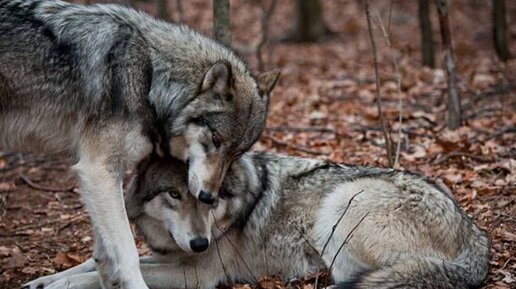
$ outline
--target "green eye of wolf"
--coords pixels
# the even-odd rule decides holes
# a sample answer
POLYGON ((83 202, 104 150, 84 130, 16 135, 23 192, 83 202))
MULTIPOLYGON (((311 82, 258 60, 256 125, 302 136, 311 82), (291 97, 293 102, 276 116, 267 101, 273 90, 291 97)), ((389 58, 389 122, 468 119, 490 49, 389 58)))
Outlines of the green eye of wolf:
POLYGON ((181 194, 179 192, 175 191, 168 191, 169 196, 175 199, 181 199, 181 194))

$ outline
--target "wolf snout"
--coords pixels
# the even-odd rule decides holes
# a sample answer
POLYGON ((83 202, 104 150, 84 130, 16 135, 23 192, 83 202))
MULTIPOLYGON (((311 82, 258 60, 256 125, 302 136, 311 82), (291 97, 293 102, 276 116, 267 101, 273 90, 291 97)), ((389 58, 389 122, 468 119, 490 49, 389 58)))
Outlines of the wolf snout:
POLYGON ((213 205, 215 203, 215 199, 212 194, 207 192, 203 190, 202 189, 199 195, 198 199, 202 202, 209 205, 213 205))
POLYGON ((199 237, 196 238, 190 241, 190 245, 191 249, 195 252, 201 252, 205 251, 208 247, 209 246, 209 242, 207 238, 199 237))

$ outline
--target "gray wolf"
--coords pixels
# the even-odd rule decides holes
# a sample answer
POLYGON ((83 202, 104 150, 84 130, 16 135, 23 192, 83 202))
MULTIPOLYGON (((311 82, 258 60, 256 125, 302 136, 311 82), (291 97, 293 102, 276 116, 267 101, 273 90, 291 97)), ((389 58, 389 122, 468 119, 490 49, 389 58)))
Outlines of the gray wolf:
POLYGON ((147 289, 139 269, 138 255, 125 211, 122 193, 122 177, 125 172, 154 151, 162 155, 172 155, 188 164, 188 188, 194 196, 204 202, 213 204, 228 166, 254 143, 263 129, 266 115, 268 96, 280 73, 275 70, 255 77, 241 60, 230 50, 210 39, 186 27, 157 20, 143 13, 117 5, 78 5, 56 0, 0 0, 0 148, 17 150, 66 152, 77 160, 73 168, 78 176, 81 195, 92 221, 95 237, 95 258, 108 261, 100 269, 103 288, 147 289))
MULTIPOLYGON (((479 286, 487 275, 489 264, 489 241, 485 234, 466 214, 451 197, 430 181, 421 176, 396 170, 337 164, 316 160, 262 153, 248 153, 232 164, 221 189, 218 202, 211 207, 196 200, 187 193, 185 168, 171 160, 156 160, 142 166, 130 188, 126 200, 128 213, 152 250, 153 255, 142 260, 141 269, 150 288, 213 288, 220 282, 246 281, 253 283, 261 274, 277 274, 288 279, 329 267, 338 289, 353 288, 468 288, 479 286)), ((98 278, 91 260, 79 266, 55 275, 39 279, 28 284, 28 288, 54 288, 98 289, 98 278)))

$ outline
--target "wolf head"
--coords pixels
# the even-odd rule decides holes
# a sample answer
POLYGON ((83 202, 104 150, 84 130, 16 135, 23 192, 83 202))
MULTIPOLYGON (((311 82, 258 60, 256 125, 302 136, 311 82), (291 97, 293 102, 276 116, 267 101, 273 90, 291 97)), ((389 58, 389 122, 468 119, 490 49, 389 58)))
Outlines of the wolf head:
POLYGON ((265 125, 268 97, 279 76, 279 70, 273 70, 253 78, 249 73, 235 72, 230 62, 225 60, 219 60, 206 70, 199 85, 196 97, 185 104, 174 119, 171 127, 174 132, 169 140, 170 154, 175 157, 184 161, 188 166, 188 186, 191 193, 200 200, 211 205, 215 200, 229 165, 252 146, 258 139, 265 125))
MULTIPOLYGON (((153 236, 147 239, 150 244, 154 238, 170 236, 170 243, 174 243, 182 250, 189 253, 206 251, 213 239, 220 237, 228 221, 228 211, 239 203, 231 205, 234 195, 226 196, 222 194, 214 204, 208 205, 198 200, 189 193, 187 181, 187 167, 182 161, 168 158, 154 158, 146 161, 138 169, 135 180, 131 183, 126 200, 127 210, 133 220, 136 216, 146 215, 158 222, 159 230, 151 231, 153 236), (155 236, 160 233, 165 236, 155 236)), ((146 228, 140 228, 144 233, 146 228)))

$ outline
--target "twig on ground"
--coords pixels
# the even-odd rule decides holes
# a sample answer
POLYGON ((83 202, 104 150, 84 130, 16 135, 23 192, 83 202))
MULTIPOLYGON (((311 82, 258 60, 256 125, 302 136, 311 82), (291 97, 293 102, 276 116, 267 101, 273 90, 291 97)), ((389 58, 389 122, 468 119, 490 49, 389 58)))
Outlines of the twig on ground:
POLYGON ((313 150, 303 147, 293 144, 288 143, 277 139, 273 137, 266 135, 264 135, 264 137, 272 141, 274 144, 289 148, 310 154, 317 155, 330 155, 330 153, 325 152, 321 151, 313 150))
POLYGON ((26 176, 24 174, 20 173, 19 175, 20 179, 24 181, 26 184, 35 189, 43 191, 52 192, 71 192, 74 188, 74 186, 69 187, 65 188, 59 188, 49 187, 37 184, 32 181, 26 176))
POLYGON ((510 126, 512 127, 505 127, 497 131, 492 133, 485 138, 481 140, 478 137, 478 135, 469 139, 468 141, 471 143, 485 142, 485 141, 496 138, 507 133, 516 133, 516 127, 514 126, 510 126))
POLYGON ((387 155, 387 159, 390 167, 393 167, 394 163, 392 156, 392 144, 390 136, 388 132, 386 124, 382 110, 380 90, 380 79, 378 67, 378 61, 377 56, 376 45, 373 34, 372 29, 371 19, 369 5, 369 0, 364 0, 364 3, 367 21, 368 27, 368 31, 372 50, 374 67, 375 74, 376 92, 376 99, 377 107, 381 125, 385 140, 385 147, 387 155))
POLYGON ((284 132, 282 131, 291 132, 313 132, 328 133, 332 133, 336 134, 337 132, 335 129, 326 127, 319 126, 307 127, 301 127, 281 126, 273 126, 271 127, 267 127, 266 130, 271 131, 277 131, 284 132))
POLYGON ((469 153, 457 151, 452 151, 435 160, 433 164, 437 165, 441 164, 451 158, 461 156, 470 158, 480 162, 493 162, 493 160, 485 156, 476 155, 469 153))
POLYGON ((67 223, 61 226, 56 230, 55 235, 57 235, 63 230, 67 228, 73 224, 77 222, 79 223, 83 222, 87 220, 87 216, 85 215, 81 215, 74 218, 69 219, 67 223))

